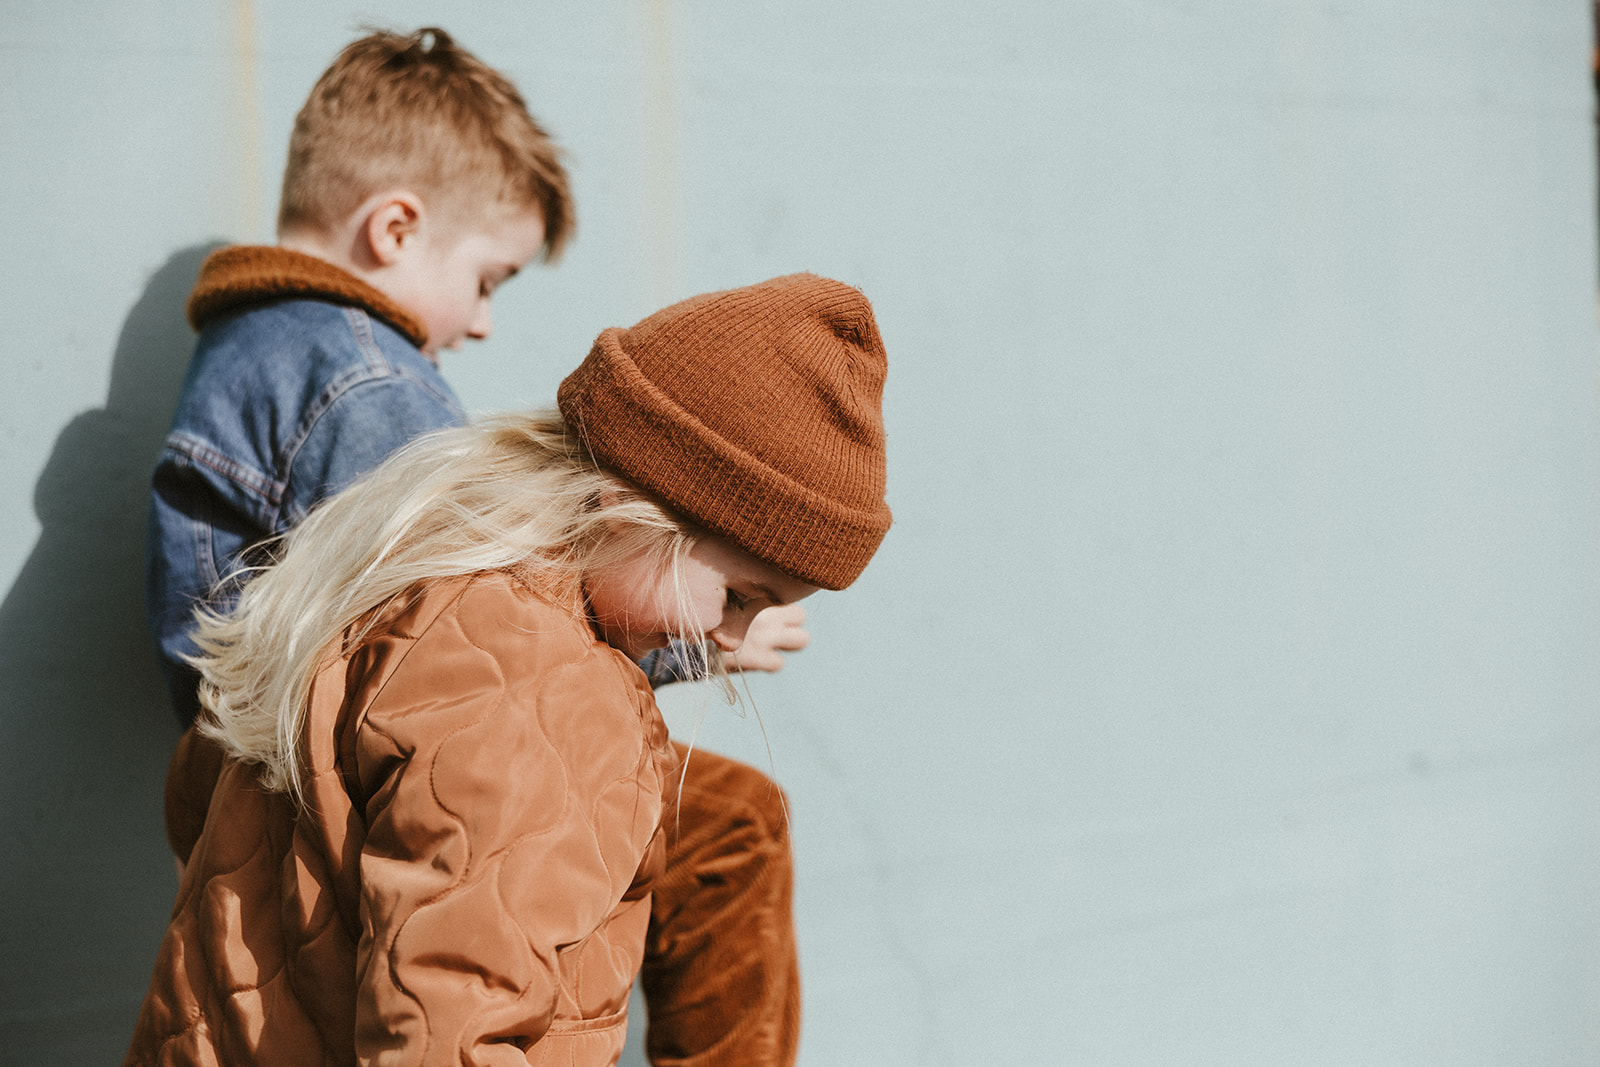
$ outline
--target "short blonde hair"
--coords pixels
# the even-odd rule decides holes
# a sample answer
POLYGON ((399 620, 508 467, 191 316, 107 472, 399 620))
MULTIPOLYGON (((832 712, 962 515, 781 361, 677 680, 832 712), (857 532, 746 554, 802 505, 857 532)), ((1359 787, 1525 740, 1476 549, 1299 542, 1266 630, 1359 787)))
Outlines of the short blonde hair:
POLYGON ((481 216, 497 206, 539 210, 545 227, 543 260, 555 260, 575 229, 573 205, 560 153, 510 80, 455 43, 441 28, 425 28, 408 35, 376 31, 348 45, 319 79, 297 116, 290 142, 278 217, 279 233, 303 227, 330 233, 373 194, 395 187, 410 189, 446 217, 481 216))

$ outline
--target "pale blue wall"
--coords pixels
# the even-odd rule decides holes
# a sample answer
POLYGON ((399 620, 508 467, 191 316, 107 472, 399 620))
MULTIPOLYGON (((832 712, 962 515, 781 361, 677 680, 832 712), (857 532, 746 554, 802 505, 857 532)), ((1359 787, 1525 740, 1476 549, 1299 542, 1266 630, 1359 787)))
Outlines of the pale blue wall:
MULTIPOLYGON (((874 300, 890 347, 893 533, 858 588, 815 602, 813 649, 752 689, 793 807, 807 999, 805 1064, 1574 1065, 1600 1062, 1600 415, 1597 411, 1595 185, 1588 12, 1578 0, 1131 0, 499 2, 381 4, 387 25, 441 24, 514 77, 572 154, 582 231, 566 263, 515 282, 499 300, 499 336, 445 365, 474 409, 544 402, 596 333, 686 294, 807 268, 859 283, 874 300)), ((0 318, 10 345, 0 429, 0 1062, 113 1063, 129 1030, 173 889, 158 812, 169 726, 137 609, 144 479, 190 345, 178 308, 207 245, 267 238, 289 120, 312 79, 372 11, 341 0, 10 0, 0 23, 0 318)), ((758 724, 712 706, 702 738, 766 763, 758 724)), ((694 719, 697 694, 669 700, 675 723, 694 719)))

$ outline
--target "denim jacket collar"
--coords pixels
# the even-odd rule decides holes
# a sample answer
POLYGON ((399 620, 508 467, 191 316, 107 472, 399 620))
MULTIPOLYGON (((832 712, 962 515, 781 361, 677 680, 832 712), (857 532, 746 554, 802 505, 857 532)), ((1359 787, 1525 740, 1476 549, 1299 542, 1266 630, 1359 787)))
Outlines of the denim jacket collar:
POLYGON ((231 246, 211 254, 204 263, 186 308, 189 321, 198 330, 221 314, 252 305, 285 298, 311 298, 363 309, 390 324, 419 349, 425 345, 428 333, 423 325, 381 291, 333 264, 317 257, 273 246, 231 246))

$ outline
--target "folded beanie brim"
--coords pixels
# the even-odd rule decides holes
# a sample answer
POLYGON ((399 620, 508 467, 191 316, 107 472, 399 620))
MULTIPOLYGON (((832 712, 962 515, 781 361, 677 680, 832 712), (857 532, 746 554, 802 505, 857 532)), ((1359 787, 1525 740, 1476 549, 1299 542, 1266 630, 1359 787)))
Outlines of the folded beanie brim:
POLYGON ((587 360, 562 383, 557 399, 564 416, 588 445, 597 461, 657 497, 670 508, 792 576, 825 589, 844 589, 860 575, 884 538, 892 517, 881 497, 858 507, 842 502, 757 459, 655 386, 622 347, 623 330, 611 329, 600 334, 587 360))

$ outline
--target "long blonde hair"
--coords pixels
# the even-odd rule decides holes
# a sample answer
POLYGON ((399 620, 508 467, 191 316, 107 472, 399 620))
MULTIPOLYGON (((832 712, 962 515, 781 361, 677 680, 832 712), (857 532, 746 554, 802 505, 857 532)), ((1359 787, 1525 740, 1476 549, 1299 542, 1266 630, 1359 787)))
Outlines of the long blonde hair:
MULTIPOLYGON (((363 636, 382 606, 421 582, 482 571, 510 568, 529 575, 543 587, 569 595, 574 612, 583 611, 581 580, 590 569, 643 557, 670 579, 680 604, 686 599, 680 563, 702 535, 618 478, 600 469, 555 411, 497 418, 424 436, 401 450, 357 484, 324 502, 280 542, 277 561, 247 576, 235 608, 222 613, 200 611, 194 665, 202 675, 200 730, 238 759, 260 765, 262 786, 302 799, 301 738, 311 684, 319 668, 363 636)), ((689 633, 683 639, 703 643, 704 633, 689 633)))

